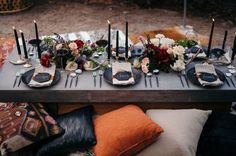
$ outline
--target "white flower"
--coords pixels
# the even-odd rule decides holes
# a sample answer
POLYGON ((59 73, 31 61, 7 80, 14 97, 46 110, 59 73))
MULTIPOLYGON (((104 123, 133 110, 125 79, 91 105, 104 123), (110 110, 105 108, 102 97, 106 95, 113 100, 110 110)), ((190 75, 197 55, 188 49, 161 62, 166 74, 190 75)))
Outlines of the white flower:
POLYGON ((178 60, 176 60, 176 61, 173 66, 172 64, 171 67, 174 71, 181 71, 185 69, 185 65, 184 60, 180 60, 182 59, 178 60))
POLYGON ((133 64, 134 68, 138 68, 137 69, 141 67, 141 64, 138 58, 135 58, 133 64))
POLYGON ((167 51, 168 53, 174 55, 172 56, 177 57, 178 56, 179 57, 184 56, 182 55, 186 52, 185 51, 184 47, 180 46, 174 46, 173 48, 169 48, 167 51))
POLYGON ((173 39, 167 38, 161 38, 160 41, 161 46, 162 44, 166 44, 170 46, 175 44, 175 41, 173 39))
POLYGON ((60 50, 63 46, 62 44, 57 44, 56 46, 56 50, 60 50))
POLYGON ((74 71, 78 68, 78 64, 76 62, 72 61, 70 61, 69 63, 68 61, 66 68, 64 68, 68 71, 74 71))
POLYGON ((158 34, 154 37, 161 39, 159 38, 164 38, 166 37, 162 34, 158 34))

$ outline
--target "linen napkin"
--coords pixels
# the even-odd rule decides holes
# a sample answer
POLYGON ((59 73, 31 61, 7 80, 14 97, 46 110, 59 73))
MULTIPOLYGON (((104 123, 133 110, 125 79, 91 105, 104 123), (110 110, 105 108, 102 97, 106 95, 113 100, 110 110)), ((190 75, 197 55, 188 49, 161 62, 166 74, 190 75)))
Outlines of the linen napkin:
POLYGON ((112 81, 114 85, 126 85, 133 84, 135 83, 132 70, 131 65, 130 63, 120 63, 116 62, 112 64, 112 81))
POLYGON ((196 64, 195 66, 196 76, 198 80, 202 86, 219 86, 223 84, 223 83, 219 78, 217 74, 213 65, 203 64, 196 64))
POLYGON ((40 64, 36 66, 35 69, 34 73, 28 85, 31 87, 43 87, 50 86, 54 79, 56 67, 57 66, 53 65, 49 68, 45 67, 40 64))

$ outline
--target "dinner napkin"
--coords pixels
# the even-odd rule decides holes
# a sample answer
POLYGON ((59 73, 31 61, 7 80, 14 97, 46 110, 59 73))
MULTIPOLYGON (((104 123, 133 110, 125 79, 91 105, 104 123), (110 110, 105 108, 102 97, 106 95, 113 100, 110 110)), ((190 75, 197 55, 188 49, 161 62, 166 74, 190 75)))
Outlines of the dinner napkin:
POLYGON ((131 68, 131 64, 129 63, 120 63, 116 62, 112 64, 112 81, 114 85, 126 85, 133 84, 135 83, 132 70, 131 68))
POLYGON ((54 78, 56 67, 57 66, 53 65, 49 68, 45 67, 40 64, 36 66, 35 69, 34 73, 28 85, 31 87, 43 87, 50 86, 54 79, 54 78))
POLYGON ((223 84, 223 83, 219 78, 217 74, 213 65, 200 64, 196 64, 195 66, 196 76, 198 80, 202 86, 219 86, 223 84))

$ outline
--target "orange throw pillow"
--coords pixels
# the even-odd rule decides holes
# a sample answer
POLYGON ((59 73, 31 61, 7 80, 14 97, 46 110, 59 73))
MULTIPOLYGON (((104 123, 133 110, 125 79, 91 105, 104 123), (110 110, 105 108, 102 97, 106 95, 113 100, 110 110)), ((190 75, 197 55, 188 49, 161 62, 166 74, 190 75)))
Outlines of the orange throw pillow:
POLYGON ((95 132, 97 140, 97 143, 93 150, 96 156, 129 156, 133 155, 137 153, 155 141, 158 137, 163 131, 163 129, 144 114, 142 110, 138 107, 133 105, 129 105, 113 111, 100 116, 96 118, 94 124, 95 128, 95 132))

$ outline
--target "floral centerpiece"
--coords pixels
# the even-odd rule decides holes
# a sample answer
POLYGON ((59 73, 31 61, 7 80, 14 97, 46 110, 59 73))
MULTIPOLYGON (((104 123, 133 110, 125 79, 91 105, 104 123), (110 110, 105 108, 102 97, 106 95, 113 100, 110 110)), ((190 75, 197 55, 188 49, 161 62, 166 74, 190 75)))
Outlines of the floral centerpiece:
POLYGON ((95 43, 85 42, 81 40, 67 41, 64 40, 60 35, 56 34, 56 39, 51 39, 55 42, 49 42, 49 38, 46 38, 46 43, 54 44, 53 45, 53 49, 52 51, 49 45, 50 44, 43 45, 46 47, 47 51, 46 53, 44 52, 41 59, 41 64, 47 67, 49 66, 49 61, 51 61, 55 62, 56 66, 59 68, 63 68, 70 71, 73 71, 77 69, 84 69, 84 66, 87 61, 89 61, 89 57, 96 51, 102 51, 100 47, 98 47, 95 43))
POLYGON ((153 72, 153 70, 158 69, 165 72, 168 72, 170 68, 171 68, 176 71, 180 71, 184 69, 185 69, 184 57, 184 53, 185 51, 184 47, 176 45, 174 40, 169 38, 166 38, 163 34, 159 34, 155 36, 157 37, 151 40, 149 36, 147 36, 147 40, 144 39, 144 37, 140 37, 140 39, 145 48, 145 51, 143 56, 141 60, 141 68, 144 73, 153 72))

